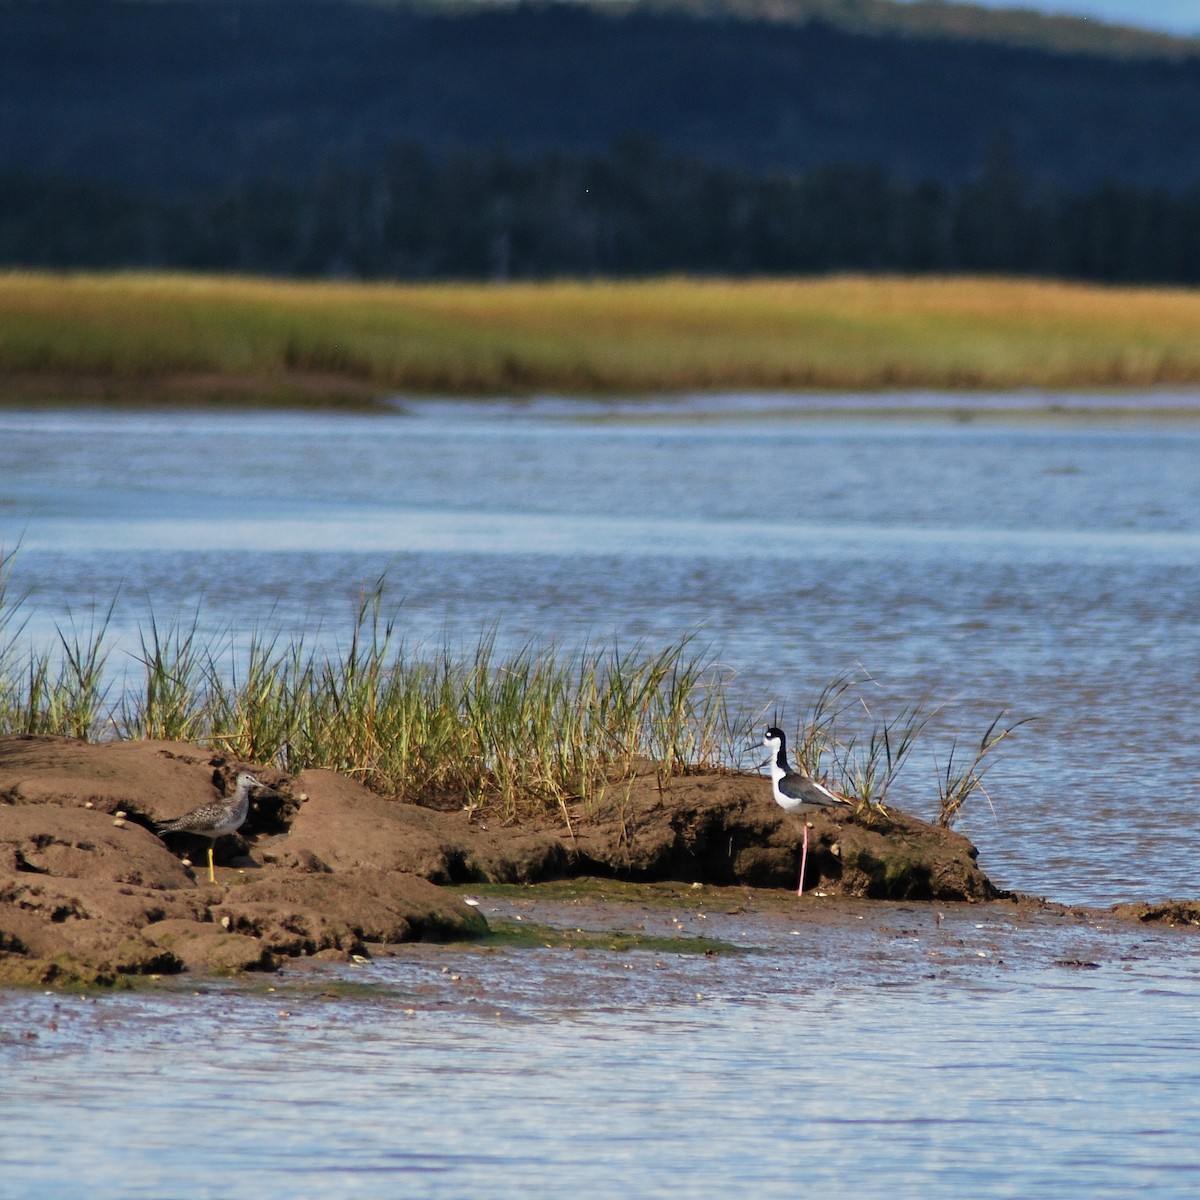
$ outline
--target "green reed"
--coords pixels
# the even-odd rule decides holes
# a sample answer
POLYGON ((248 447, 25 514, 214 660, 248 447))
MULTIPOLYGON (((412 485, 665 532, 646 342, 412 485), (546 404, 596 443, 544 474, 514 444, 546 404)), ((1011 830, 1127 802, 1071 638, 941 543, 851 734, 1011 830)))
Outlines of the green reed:
POLYGON ((107 677, 108 649, 104 646, 115 600, 101 617, 93 610, 85 624, 68 614, 68 626, 55 625, 58 646, 52 651, 20 650, 19 640, 28 620, 20 611, 26 596, 14 596, 10 590, 12 556, 0 552, 0 730, 30 734, 55 734, 89 740, 100 735, 106 722, 106 701, 112 683, 107 677))
POLYGON ((951 828, 964 804, 978 791, 991 803, 991 799, 983 785, 983 777, 991 763, 996 748, 1020 727, 1035 718, 1029 717, 1013 721, 1006 725, 1002 723, 1009 714, 1008 709, 1002 709, 988 726, 974 750, 965 759, 958 754, 958 740, 953 742, 944 767, 939 773, 939 810, 936 822, 940 827, 951 828))
POLYGON ((867 820, 884 811, 886 795, 908 759, 933 713, 919 703, 904 706, 895 716, 880 716, 868 705, 862 689, 876 683, 868 674, 842 673, 825 685, 816 697, 790 743, 796 763, 811 777, 822 780, 853 803, 857 812, 867 820))
MULTIPOLYGON (((842 674, 823 687, 793 735, 794 758, 802 769, 851 801, 857 814, 868 823, 887 812, 886 797, 918 745, 928 725, 941 709, 919 701, 903 705, 896 713, 884 714, 867 702, 864 687, 877 684, 869 675, 842 674)), ((1004 708, 988 727, 972 754, 964 758, 955 737, 944 768, 936 764, 939 807, 935 823, 949 829, 962 806, 977 792, 989 799, 981 780, 998 746, 1021 726, 1035 718, 1028 717, 1002 724, 1009 711, 1004 708)))
MULTIPOLYGON (((793 755, 802 770, 814 778, 820 779, 826 774, 825 762, 838 746, 837 732, 842 726, 849 711, 860 706, 858 690, 868 679, 852 673, 841 673, 823 687, 811 705, 792 743, 793 755)), ((777 714, 771 723, 778 724, 779 719, 777 714)))
POLYGON ((919 703, 903 706, 895 716, 879 719, 868 711, 869 721, 866 729, 851 736, 839 753, 839 764, 845 790, 863 811, 884 811, 887 794, 911 753, 933 713, 919 703))
MULTIPOLYGON (((0 557, 0 732, 41 733, 95 740, 107 737, 192 741, 221 747, 239 759, 295 771, 323 767, 356 777, 375 791, 410 802, 486 810, 503 820, 555 812, 570 823, 570 804, 579 801, 585 814, 649 765, 663 786, 678 773, 736 763, 752 722, 729 708, 726 673, 710 649, 688 635, 664 646, 583 645, 571 651, 530 643, 502 654, 492 630, 465 652, 441 646, 409 645, 383 607, 383 580, 362 594, 344 644, 256 629, 241 647, 232 632, 203 635, 199 608, 163 622, 151 613, 140 629, 140 650, 119 682, 110 669, 109 631, 115 603, 81 623, 56 628, 57 644, 50 650, 22 647, 24 598, 10 592, 9 558, 0 557)), ((934 713, 915 703, 886 719, 870 711, 861 693, 870 677, 846 674, 823 687, 792 742, 797 763, 853 800, 863 819, 872 820, 934 713)), ((1003 725, 1004 711, 988 728, 971 758, 961 759, 956 742, 939 780, 940 823, 947 826, 981 783, 987 759, 1025 720, 1003 725)))
POLYGON ((179 614, 166 625, 160 625, 154 614, 150 613, 148 628, 142 628, 140 661, 144 669, 142 689, 125 693, 120 703, 117 727, 124 737, 172 741, 196 740, 204 735, 210 703, 205 687, 207 661, 211 661, 213 651, 199 640, 199 612, 198 608, 187 625, 179 614))
POLYGON ((568 800, 592 804, 613 779, 628 777, 642 760, 653 759, 662 778, 696 767, 719 767, 733 734, 718 664, 689 637, 662 648, 583 647, 572 652, 531 643, 502 655, 491 632, 462 654, 445 645, 411 647, 400 637, 395 619, 384 614, 381 581, 361 596, 346 643, 329 649, 308 637, 255 630, 240 649, 231 631, 205 638, 198 610, 164 621, 151 614, 141 627, 139 648, 111 707, 108 632, 114 606, 79 629, 60 630, 57 651, 19 650, 19 600, 0 595, 0 732, 48 733, 95 739, 106 736, 200 742, 222 747, 237 757, 296 771, 319 766, 352 775, 380 793, 414 802, 486 807, 506 820, 536 812, 566 812, 568 800))

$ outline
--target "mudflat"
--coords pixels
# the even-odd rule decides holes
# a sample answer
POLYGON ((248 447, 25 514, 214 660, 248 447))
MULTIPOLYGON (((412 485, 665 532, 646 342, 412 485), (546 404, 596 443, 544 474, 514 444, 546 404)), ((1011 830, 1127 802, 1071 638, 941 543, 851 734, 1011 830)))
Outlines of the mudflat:
MULTIPOLYGON (((701 902, 692 889, 736 889, 706 894, 707 901, 765 914, 791 914, 840 927, 876 910, 885 924, 896 902, 935 902, 1002 914, 1004 921, 1095 915, 1000 891, 988 880, 968 839, 895 810, 813 816, 804 899, 795 896, 803 824, 774 805, 767 780, 751 774, 708 771, 664 778, 650 762, 588 804, 566 805, 556 816, 506 825, 448 801, 443 808, 420 807, 375 794, 347 776, 319 769, 289 775, 197 745, 146 741, 91 743, 58 737, 11 735, 0 738, 0 983, 102 986, 150 976, 271 970, 296 962, 366 958, 412 941, 458 941, 489 937, 488 906, 465 894, 462 884, 490 891, 515 884, 551 927, 554 904, 605 904, 610 926, 628 901, 648 902, 647 885, 672 885, 659 895, 682 910, 701 902), (231 790, 238 771, 248 768, 270 789, 255 794, 246 824, 216 844, 216 883, 208 881, 205 839, 155 834, 155 827, 231 790), (562 881, 602 881, 564 896, 562 881)), ((1185 926, 1200 924, 1200 902, 1176 901, 1161 905, 1125 904, 1103 913, 1109 922, 1156 921, 1185 926)))

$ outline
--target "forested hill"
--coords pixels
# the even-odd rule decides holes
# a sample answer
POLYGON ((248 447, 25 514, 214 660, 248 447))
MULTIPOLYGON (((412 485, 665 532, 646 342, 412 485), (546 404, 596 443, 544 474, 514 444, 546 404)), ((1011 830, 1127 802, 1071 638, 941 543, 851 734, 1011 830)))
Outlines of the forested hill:
POLYGON ((399 142, 434 151, 480 147, 521 155, 601 153, 630 133, 646 137, 667 152, 753 174, 806 172, 833 163, 877 166, 897 181, 973 179, 996 144, 1006 141, 1027 178, 1062 192, 1087 192, 1109 181, 1173 192, 1200 185, 1200 59, 1189 53, 1195 44, 1147 34, 1064 35, 1084 23, 1051 23, 1056 36, 1000 35, 996 15, 929 3, 884 21, 885 0, 655 0, 654 4, 465 5, 354 3, 347 0, 1 0, 0 5, 0 172, 28 180, 105 181, 130 190, 177 194, 271 178, 300 184, 328 169, 377 169, 399 142))
MULTIPOLYGON (((899 34, 993 42, 1070 54, 1089 53, 1115 57, 1179 59, 1200 54, 1200 40, 1109 23, 1102 20, 1047 13, 1020 6, 1022 0, 1012 0, 1014 7, 992 8, 949 0, 914 0, 905 4, 890 0, 590 0, 599 6, 617 7, 623 5, 685 12, 699 16, 736 16, 746 19, 798 24, 820 21, 854 33, 899 34)), ((501 0, 464 0, 468 3, 505 2, 501 0)))

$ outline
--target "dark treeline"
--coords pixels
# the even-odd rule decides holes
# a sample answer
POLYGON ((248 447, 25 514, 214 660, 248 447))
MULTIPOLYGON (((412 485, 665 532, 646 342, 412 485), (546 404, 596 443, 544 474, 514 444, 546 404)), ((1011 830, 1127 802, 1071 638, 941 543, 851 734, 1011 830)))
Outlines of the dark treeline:
POLYGON ((630 139, 602 155, 430 153, 413 144, 397 145, 380 169, 368 173, 327 167, 306 184, 261 182, 170 199, 98 183, 48 182, 15 176, 0 177, 0 264, 48 268, 166 268, 279 275, 409 279, 543 278, 553 276, 636 276, 660 273, 783 274, 849 270, 909 272, 1007 272, 1104 281, 1200 283, 1200 188, 1176 194, 1114 183, 1079 195, 1031 184, 1002 143, 993 148, 986 168, 973 182, 905 184, 875 167, 830 166, 793 176, 760 176, 670 155, 648 141, 630 139))

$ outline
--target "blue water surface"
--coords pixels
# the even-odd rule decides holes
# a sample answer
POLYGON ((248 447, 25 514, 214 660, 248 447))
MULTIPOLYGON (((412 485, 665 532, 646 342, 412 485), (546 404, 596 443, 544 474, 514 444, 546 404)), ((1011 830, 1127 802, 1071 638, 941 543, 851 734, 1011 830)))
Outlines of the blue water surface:
MULTIPOLYGON (((973 741, 1002 706, 1028 717, 961 823, 997 883, 1074 904, 1199 894, 1200 422, 1155 416, 1161 397, 1121 398, 1142 415, 1106 414, 1107 400, 1019 397, 732 397, 620 402, 401 402, 387 415, 96 411, 0 412, 0 531, 30 645, 111 614, 111 671, 134 671, 145 621, 180 619, 232 644, 256 627, 344 642, 359 597, 378 580, 409 641, 471 645, 493 628, 499 644, 665 641, 696 633, 723 663, 734 703, 798 720, 826 681, 847 670, 873 678, 864 696, 882 714, 919 700, 938 707, 924 745, 895 787, 900 805, 928 816, 936 803, 935 769, 956 735, 973 741)), ((1199 958, 1188 931, 1049 927, 915 905, 827 924, 728 915, 715 900, 710 932, 744 944, 745 953, 417 947, 357 968, 327 968, 330 986, 208 984, 134 996, 0 995, 0 1196, 733 1196, 1193 1196, 1200 1188, 1199 958)))

